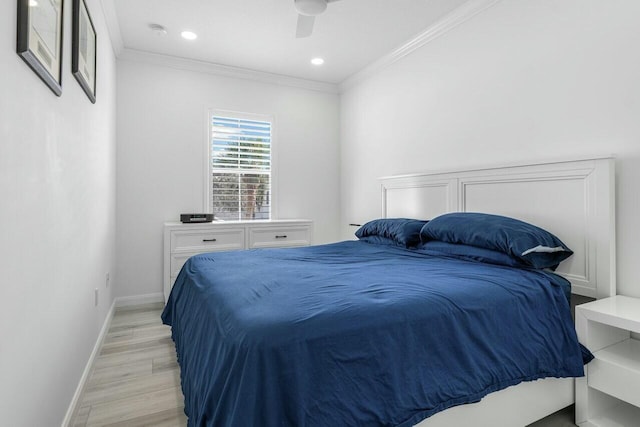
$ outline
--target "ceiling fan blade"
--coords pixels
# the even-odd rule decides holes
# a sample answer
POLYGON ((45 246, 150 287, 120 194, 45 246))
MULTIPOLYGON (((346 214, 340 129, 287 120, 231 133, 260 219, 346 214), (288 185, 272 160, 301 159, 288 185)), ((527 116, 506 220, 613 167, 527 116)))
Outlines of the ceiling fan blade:
POLYGON ((299 14, 297 23, 296 36, 298 38, 303 38, 308 37, 312 34, 315 18, 314 16, 307 16, 299 14))

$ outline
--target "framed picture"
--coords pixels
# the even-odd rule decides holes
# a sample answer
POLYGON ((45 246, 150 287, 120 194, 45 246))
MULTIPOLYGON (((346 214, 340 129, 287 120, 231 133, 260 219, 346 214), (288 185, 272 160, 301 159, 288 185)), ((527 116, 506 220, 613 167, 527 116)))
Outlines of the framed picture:
POLYGON ((62 53, 63 21, 63 0, 17 0, 17 53, 49 87, 58 97, 62 92, 62 53))
POLYGON ((94 26, 90 15, 86 5, 85 0, 73 0, 72 50, 72 73, 90 99, 92 103, 96 103, 96 76, 97 38, 94 26))

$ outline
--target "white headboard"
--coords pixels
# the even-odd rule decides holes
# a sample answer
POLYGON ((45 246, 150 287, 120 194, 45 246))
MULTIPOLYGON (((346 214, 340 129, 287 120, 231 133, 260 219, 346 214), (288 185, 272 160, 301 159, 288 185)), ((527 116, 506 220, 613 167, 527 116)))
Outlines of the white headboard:
POLYGON ((557 272, 572 282, 572 293, 598 298, 616 295, 615 232, 615 197, 614 158, 595 159, 482 169, 477 170, 395 176, 380 178, 382 193, 382 217, 401 217, 429 219, 447 212, 484 212, 512 217, 534 224, 555 234, 574 251, 574 255, 562 263, 557 272))

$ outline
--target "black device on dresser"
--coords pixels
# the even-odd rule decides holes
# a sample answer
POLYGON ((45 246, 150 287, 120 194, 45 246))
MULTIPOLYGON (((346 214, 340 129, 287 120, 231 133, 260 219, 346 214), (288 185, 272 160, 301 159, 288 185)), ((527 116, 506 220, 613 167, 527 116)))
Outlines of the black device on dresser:
POLYGON ((212 222, 214 219, 214 214, 208 213, 189 213, 185 214, 180 214, 180 221, 183 223, 201 223, 212 222))

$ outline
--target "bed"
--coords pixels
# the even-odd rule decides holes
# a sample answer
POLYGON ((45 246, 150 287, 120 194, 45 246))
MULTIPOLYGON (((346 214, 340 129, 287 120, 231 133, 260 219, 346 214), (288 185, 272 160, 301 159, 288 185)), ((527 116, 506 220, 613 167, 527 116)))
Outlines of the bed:
POLYGON ((324 426, 329 425, 465 425, 465 419, 505 426, 524 425, 573 402, 573 377, 582 375, 583 362, 588 355, 577 342, 566 297, 571 291, 600 298, 615 290, 613 219, 613 162, 610 158, 538 165, 382 178, 382 217, 437 218, 428 223, 416 225, 412 230, 389 228, 389 220, 374 221, 374 229, 383 223, 382 231, 351 241, 306 248, 201 254, 188 260, 177 279, 164 312, 162 321, 171 325, 179 359, 186 411, 190 425, 324 426), (575 253, 553 273, 531 264, 531 259, 518 258, 522 250, 496 260, 497 250, 478 254, 475 246, 448 240, 447 233, 458 228, 452 220, 469 220, 471 214, 440 214, 448 212, 488 212, 534 222, 562 236, 575 253), (557 211, 551 214, 540 200, 548 198, 550 184, 557 211), (491 407, 501 407, 497 421, 491 407))

